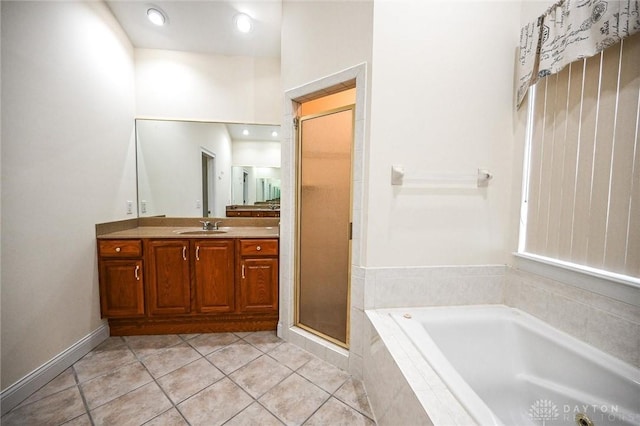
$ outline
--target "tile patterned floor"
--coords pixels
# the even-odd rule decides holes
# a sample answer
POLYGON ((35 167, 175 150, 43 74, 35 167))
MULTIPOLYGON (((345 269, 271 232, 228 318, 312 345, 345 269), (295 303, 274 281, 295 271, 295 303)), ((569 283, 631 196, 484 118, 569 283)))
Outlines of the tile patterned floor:
POLYGON ((66 425, 70 426, 93 425, 243 425, 375 425, 362 383, 345 372, 280 339, 272 332, 220 333, 209 334, 111 337, 2 418, 1 425, 66 425))

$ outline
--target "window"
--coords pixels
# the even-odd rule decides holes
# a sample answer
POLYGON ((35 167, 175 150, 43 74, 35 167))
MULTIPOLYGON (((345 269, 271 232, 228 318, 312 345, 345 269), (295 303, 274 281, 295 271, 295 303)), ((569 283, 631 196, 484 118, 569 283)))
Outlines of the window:
POLYGON ((540 80, 530 91, 528 128, 519 253, 583 269, 618 277, 640 284, 640 147, 639 143, 640 99, 640 34, 636 34, 590 58, 574 62, 560 72, 540 80))

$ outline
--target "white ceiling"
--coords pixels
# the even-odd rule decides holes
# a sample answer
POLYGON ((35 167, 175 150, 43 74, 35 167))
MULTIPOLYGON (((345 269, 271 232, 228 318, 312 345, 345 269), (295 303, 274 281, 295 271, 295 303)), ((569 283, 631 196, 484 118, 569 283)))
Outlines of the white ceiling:
POLYGON ((281 0, 253 0, 247 1, 235 0, 173 1, 105 0, 135 47, 144 48, 189 51, 222 55, 237 56, 280 57, 281 0), (234 26, 234 17, 239 13, 245 13, 254 19, 253 31, 248 34, 239 33, 234 26), (151 7, 160 8, 168 18, 168 23, 161 27, 152 24, 147 18, 146 12, 151 7))
POLYGON ((273 131, 280 132, 280 126, 274 125, 241 124, 237 124, 227 123, 226 126, 232 140, 261 141, 275 141, 279 142, 280 138, 279 134, 276 136, 271 135, 273 131), (248 130, 249 134, 244 136, 243 132, 244 129, 248 130))

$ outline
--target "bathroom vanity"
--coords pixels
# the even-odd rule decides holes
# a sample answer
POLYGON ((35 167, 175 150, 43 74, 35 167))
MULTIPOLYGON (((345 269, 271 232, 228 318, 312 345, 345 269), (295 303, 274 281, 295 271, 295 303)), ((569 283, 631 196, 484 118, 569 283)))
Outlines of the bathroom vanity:
POLYGON ((101 313, 109 322, 111 335, 126 335, 268 330, 275 330, 278 319, 278 290, 279 240, 277 219, 226 219, 218 230, 204 230, 197 219, 142 218, 122 224, 97 225, 98 263, 101 313))
POLYGON ((271 205, 265 204, 263 205, 258 204, 254 205, 234 205, 226 206, 226 217, 280 217, 280 210, 279 205, 271 205))

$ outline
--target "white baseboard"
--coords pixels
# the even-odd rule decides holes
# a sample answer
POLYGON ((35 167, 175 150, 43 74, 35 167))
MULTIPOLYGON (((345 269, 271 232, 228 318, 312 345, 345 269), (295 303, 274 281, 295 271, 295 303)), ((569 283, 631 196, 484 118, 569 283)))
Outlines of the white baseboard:
POLYGON ((98 345, 108 338, 110 334, 108 324, 105 323, 95 330, 65 350, 0 393, 0 406, 2 415, 18 405, 32 394, 68 368, 98 345))

